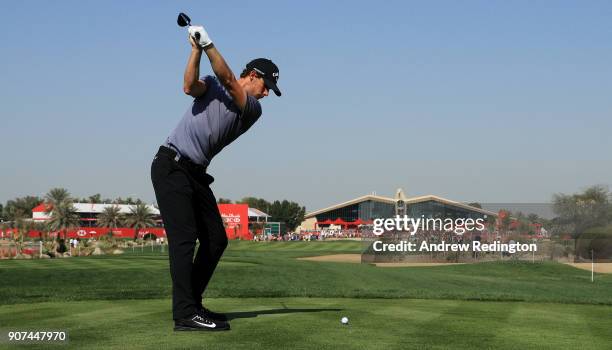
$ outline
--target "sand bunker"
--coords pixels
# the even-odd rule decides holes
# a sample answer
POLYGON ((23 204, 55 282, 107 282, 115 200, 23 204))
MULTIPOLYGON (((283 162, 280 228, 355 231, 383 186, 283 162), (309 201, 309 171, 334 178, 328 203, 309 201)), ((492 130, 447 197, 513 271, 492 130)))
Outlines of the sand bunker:
POLYGON ((361 254, 332 254, 334 255, 329 255, 317 256, 298 258, 298 260, 316 261, 331 262, 357 263, 361 263, 361 254))
MULTIPOLYGON (((335 254, 331 255, 317 256, 298 258, 298 260, 329 262, 354 263, 361 263, 361 254, 335 254)), ((454 265, 463 264, 461 263, 436 263, 414 262, 401 262, 397 263, 373 263, 378 267, 422 267, 433 266, 454 265)), ((595 263, 594 270, 597 273, 612 273, 612 263, 595 263)), ((566 263, 569 265, 581 269, 591 271, 591 263, 566 263)))
POLYGON ((404 263, 403 262, 401 263, 373 263, 378 267, 430 267, 435 266, 456 265, 461 265, 466 263, 412 263, 408 262, 404 263))
MULTIPOLYGON (((328 255, 298 258, 298 260, 316 261, 325 262, 331 262, 354 263, 361 263, 361 254, 334 254, 332 255, 328 255)), ((378 267, 414 267, 431 266, 452 265, 456 265, 459 263, 434 263, 412 262, 402 262, 398 263, 373 263, 378 267)))
MULTIPOLYGON (((595 263, 594 266, 594 272, 599 273, 612 273, 612 263, 595 263)), ((591 271, 591 263, 567 263, 568 265, 581 269, 591 271)))

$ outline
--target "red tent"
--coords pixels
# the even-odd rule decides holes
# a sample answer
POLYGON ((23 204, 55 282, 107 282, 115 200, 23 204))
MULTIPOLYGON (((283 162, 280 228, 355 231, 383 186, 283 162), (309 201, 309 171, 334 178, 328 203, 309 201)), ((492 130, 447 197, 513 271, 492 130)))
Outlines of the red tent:
POLYGON ((329 219, 322 221, 316 221, 317 225, 327 225, 332 224, 332 221, 329 219))
POLYGON ((359 218, 354 221, 348 224, 356 225, 360 225, 364 223, 364 221, 359 218))
POLYGON ((332 222, 333 224, 338 225, 346 225, 347 223, 347 222, 340 218, 338 218, 332 222))

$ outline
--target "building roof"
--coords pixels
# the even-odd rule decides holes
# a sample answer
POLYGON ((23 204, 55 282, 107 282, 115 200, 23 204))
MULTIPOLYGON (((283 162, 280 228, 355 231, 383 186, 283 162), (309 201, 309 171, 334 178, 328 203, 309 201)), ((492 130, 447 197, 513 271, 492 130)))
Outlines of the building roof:
POLYGON ((424 196, 407 198, 406 203, 408 204, 422 202, 432 200, 446 204, 465 209, 478 212, 484 214, 493 216, 497 216, 497 213, 492 211, 487 210, 471 206, 467 204, 450 200, 445 198, 433 195, 428 195, 424 196))
MULTIPOLYGON (((135 205, 118 204, 103 204, 81 203, 73 203, 74 207, 78 213, 102 213, 106 207, 111 207, 116 206, 120 208, 120 213, 125 214, 129 214, 132 207, 135 207, 135 205)), ((44 213, 46 210, 46 205, 43 203, 32 209, 32 213, 44 213)), ((152 205, 147 205, 148 209, 155 215, 160 215, 159 209, 152 205)))
MULTIPOLYGON (((135 205, 117 204, 103 204, 81 203, 72 203, 78 213, 102 213, 106 207, 118 206, 121 214, 129 214, 131 209, 135 205)), ((39 220, 44 219, 48 219, 48 215, 46 215, 47 205, 43 203, 32 209, 34 219, 39 220)), ((248 207, 248 217, 269 217, 271 216, 262 211, 255 208, 248 207)), ((161 211, 152 205, 146 205, 154 215, 159 215, 161 211)))
POLYGON ((391 198, 374 195, 366 195, 341 203, 325 208, 309 213, 305 215, 305 219, 318 215, 318 214, 337 209, 354 204, 355 204, 370 200, 387 203, 391 204, 395 204, 395 200, 391 198))
MULTIPOLYGON (((410 204, 428 201, 432 200, 438 202, 468 210, 475 211, 486 215, 497 216, 497 213, 475 207, 459 202, 454 201, 434 195, 426 195, 423 196, 412 197, 404 199, 406 204, 410 204)), ((345 207, 349 205, 355 204, 370 200, 384 203, 395 204, 396 200, 392 198, 373 195, 366 195, 354 199, 325 208, 306 214, 304 219, 310 218, 322 213, 345 207)))
POLYGON ((251 217, 269 217, 271 216, 262 211, 255 208, 248 207, 248 216, 251 217))

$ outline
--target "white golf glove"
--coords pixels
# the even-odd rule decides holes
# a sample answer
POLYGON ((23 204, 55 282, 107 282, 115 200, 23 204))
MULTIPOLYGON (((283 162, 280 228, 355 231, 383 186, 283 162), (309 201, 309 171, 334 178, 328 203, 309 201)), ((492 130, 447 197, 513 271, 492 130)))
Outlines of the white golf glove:
POLYGON ((207 33, 204 28, 205 27, 199 26, 189 26, 188 31, 190 36, 194 38, 199 45, 200 47, 204 48, 212 44, 212 41, 207 33))

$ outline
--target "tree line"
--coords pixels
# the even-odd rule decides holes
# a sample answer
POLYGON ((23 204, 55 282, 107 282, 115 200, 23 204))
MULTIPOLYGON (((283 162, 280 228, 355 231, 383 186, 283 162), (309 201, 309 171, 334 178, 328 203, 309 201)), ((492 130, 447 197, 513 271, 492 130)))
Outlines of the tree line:
MULTIPOLYGON (((298 203, 286 200, 275 200, 271 202, 261 198, 251 197, 245 197, 240 200, 235 202, 235 204, 246 204, 250 207, 260 210, 271 216, 268 221, 276 221, 285 223, 287 231, 293 231, 300 225, 304 218, 306 211, 305 206, 300 206, 298 203)), ((232 204, 232 200, 224 198, 218 198, 218 204, 232 204)))
MULTIPOLYGON (((502 210, 499 217, 500 231, 507 233, 511 231, 530 234, 535 234, 535 225, 540 225, 548 230, 554 236, 567 235, 574 239, 589 231, 601 231, 612 235, 612 193, 606 186, 596 185, 587 188, 582 192, 571 194, 556 193, 552 197, 552 207, 555 217, 551 219, 542 218, 535 214, 526 214, 519 211, 514 212, 502 210)), ((478 202, 467 204, 474 207, 483 208, 478 202)), ((494 226, 496 221, 492 219, 489 223, 494 226)))
MULTIPOLYGON (((12 227, 30 225, 32 230, 42 231, 47 230, 64 232, 78 225, 79 217, 71 203, 78 202, 116 204, 131 204, 135 212, 130 215, 120 215, 117 207, 108 207, 98 218, 99 226, 114 228, 127 225, 137 230, 154 225, 152 214, 142 200, 131 198, 102 199, 101 194, 95 194, 86 198, 73 198, 65 188, 53 188, 43 198, 36 196, 27 196, 8 200, 5 205, 0 204, 0 220, 6 222, 1 225, 12 227), (51 217, 44 229, 38 224, 25 219, 31 219, 32 209, 44 202, 51 217)), ((518 230, 522 232, 531 232, 535 223, 551 228, 553 234, 568 233, 574 238, 589 229, 606 227, 612 225, 612 194, 607 187, 597 185, 589 187, 581 193, 569 194, 558 193, 552 196, 553 211, 557 216, 549 221, 534 214, 511 213, 502 219, 502 226, 508 227, 512 220, 518 221, 518 230)), ((262 198, 245 197, 234 203, 243 203, 260 210, 271 216, 270 221, 284 222, 288 230, 293 231, 304 219, 306 208, 295 202, 284 200, 277 200, 270 202, 262 198)), ((218 203, 233 203, 231 199, 219 198, 218 203)), ((478 207, 478 202, 469 204, 478 207)))
POLYGON ((550 223, 554 232, 570 234, 572 238, 577 238, 587 231, 595 229, 601 229, 609 234, 612 230, 612 194, 607 187, 599 185, 588 188, 581 193, 571 194, 555 194, 553 197, 553 210, 557 216, 550 223))
POLYGON ((5 205, 0 202, 0 221, 14 221, 21 218, 30 217, 33 208, 39 205, 49 198, 57 198, 61 200, 65 197, 69 197, 70 201, 74 203, 83 203, 116 204, 136 205, 140 204, 144 204, 146 203, 139 198, 126 197, 128 198, 117 197, 116 199, 102 198, 101 194, 95 194, 88 197, 71 197, 67 189, 61 188, 53 188, 44 197, 34 196, 28 196, 20 197, 7 201, 5 205))
MULTIPOLYGON (((20 197, 7 201, 5 205, 0 204, 0 220, 5 228, 15 229, 19 232, 27 232, 34 230, 41 232, 60 232, 64 237, 68 230, 79 226, 79 216, 72 203, 128 204, 133 205, 131 213, 126 215, 121 214, 117 206, 106 207, 97 217, 98 227, 108 227, 111 231, 119 227, 130 227, 135 229, 135 240, 137 237, 140 229, 154 226, 153 214, 141 199, 129 197, 124 199, 120 197, 113 199, 103 198, 99 193, 84 198, 73 197, 66 188, 52 188, 44 197, 32 196, 20 197), (49 220, 43 223, 37 223, 30 220, 32 216, 32 209, 41 204, 45 203, 45 211, 50 216, 49 220)), ((284 200, 277 200, 270 202, 262 198, 250 197, 245 197, 234 203, 241 203, 260 210, 271 216, 269 221, 283 222, 287 230, 292 231, 304 220, 306 208, 295 202, 284 200)), ((231 199, 219 198, 218 204, 233 203, 231 199)))
MULTIPOLYGON (((80 216, 72 203, 81 202, 81 199, 72 197, 67 189, 61 188, 53 188, 43 198, 35 196, 26 196, 7 201, 6 205, 0 207, 2 223, 0 229, 5 230, 10 228, 17 234, 12 236, 22 242, 25 235, 32 230, 43 232, 45 236, 40 238, 47 238, 50 232, 59 232, 57 239, 65 239, 69 230, 80 226, 80 216), (35 222, 31 220, 32 214, 32 209, 41 204, 44 204, 45 212, 50 218, 43 222, 35 222)), ((129 214, 122 214, 117 205, 104 208, 97 218, 99 227, 106 227, 110 229, 109 235, 112 235, 112 230, 121 227, 129 227, 135 230, 134 240, 136 240, 141 229, 154 226, 155 222, 153 214, 147 205, 139 199, 128 201, 119 198, 107 204, 132 204, 129 214)), ((101 196, 97 194, 89 197, 89 201, 84 202, 99 203, 95 201, 101 196)))

